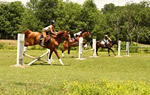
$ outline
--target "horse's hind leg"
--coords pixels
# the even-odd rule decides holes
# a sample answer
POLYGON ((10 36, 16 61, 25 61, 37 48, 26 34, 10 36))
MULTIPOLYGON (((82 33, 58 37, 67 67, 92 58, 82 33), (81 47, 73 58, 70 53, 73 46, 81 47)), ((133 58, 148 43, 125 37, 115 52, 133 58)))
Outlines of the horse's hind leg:
POLYGON ((70 55, 70 57, 74 57, 70 54, 71 47, 68 47, 68 55, 70 55))
POLYGON ((98 48, 96 48, 96 53, 98 57, 98 48))
POLYGON ((108 48, 108 56, 110 56, 110 48, 108 48))
POLYGON ((113 53, 115 57, 116 55, 113 49, 110 48, 110 49, 113 53))
POLYGON ((48 64, 52 65, 51 62, 52 61, 51 58, 53 51, 54 50, 50 50, 49 59, 48 60, 48 64))

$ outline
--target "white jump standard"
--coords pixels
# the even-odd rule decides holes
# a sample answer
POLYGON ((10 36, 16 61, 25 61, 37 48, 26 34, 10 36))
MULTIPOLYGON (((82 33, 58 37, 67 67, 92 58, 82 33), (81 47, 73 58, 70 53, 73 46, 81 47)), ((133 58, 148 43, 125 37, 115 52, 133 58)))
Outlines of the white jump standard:
POLYGON ((83 48, 82 49, 83 43, 83 38, 81 36, 79 39, 79 51, 78 58, 76 59, 81 60, 83 60, 87 58, 82 58, 83 48))
POLYGON ((126 56, 129 56, 129 47, 130 43, 128 42, 126 42, 126 56))
POLYGON ((118 55, 116 56, 121 57, 120 53, 121 47, 121 41, 119 39, 118 44, 118 55))
POLYGON ((23 60, 24 46, 24 41, 25 35, 23 34, 18 34, 17 47, 17 65, 16 63, 17 66, 22 65, 23 65, 23 60))
POLYGON ((93 39, 93 46, 92 44, 93 50, 93 57, 96 57, 97 56, 96 51, 96 39, 93 39))
POLYGON ((49 59, 50 51, 50 49, 47 49, 47 52, 36 58, 36 57, 31 56, 27 54, 24 53, 27 51, 27 47, 24 47, 24 42, 25 44, 24 38, 25 40, 25 35, 23 34, 18 34, 17 47, 17 66, 22 65, 23 65, 23 57, 25 56, 32 59, 35 59, 28 64, 28 66, 29 66, 35 62, 38 61, 44 62, 48 62, 48 64, 50 64, 52 60, 52 56, 51 59, 49 59), (47 57, 48 55, 47 60, 42 60, 40 59, 44 56, 47 55, 47 57))
MULTIPOLYGON (((121 54, 121 41, 118 41, 118 53, 117 57, 122 57, 121 54)), ((128 42, 126 42, 126 55, 124 56, 129 56, 129 47, 130 43, 128 42)))

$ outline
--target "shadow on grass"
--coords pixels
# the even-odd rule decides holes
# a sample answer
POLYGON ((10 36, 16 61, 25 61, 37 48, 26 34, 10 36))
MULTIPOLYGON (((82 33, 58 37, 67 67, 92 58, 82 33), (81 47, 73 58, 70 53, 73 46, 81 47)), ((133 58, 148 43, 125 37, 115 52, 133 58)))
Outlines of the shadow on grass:
MULTIPOLYGON (((42 63, 34 63, 31 65, 29 66, 40 66, 38 65, 45 66, 71 66, 69 64, 65 65, 67 64, 63 65, 59 64, 51 64, 53 65, 42 63)), ((27 64, 26 62, 25 64, 27 64)))

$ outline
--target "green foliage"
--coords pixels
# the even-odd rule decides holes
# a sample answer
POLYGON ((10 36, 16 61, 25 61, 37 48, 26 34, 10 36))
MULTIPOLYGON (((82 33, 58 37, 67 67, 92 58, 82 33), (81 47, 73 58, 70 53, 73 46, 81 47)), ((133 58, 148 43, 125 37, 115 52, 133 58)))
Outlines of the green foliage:
POLYGON ((137 82, 131 81, 119 82, 115 81, 117 82, 113 82, 106 80, 98 80, 100 81, 92 82, 80 83, 78 82, 64 83, 65 88, 64 86, 66 92, 64 92, 68 95, 149 95, 150 93, 150 85, 146 85, 145 82, 137 82))
POLYGON ((30 29, 32 31, 36 31, 41 32, 43 27, 43 23, 41 22, 39 21, 41 20, 38 20, 34 13, 31 9, 25 9, 25 11, 22 16, 23 19, 20 28, 19 26, 19 31, 22 32, 28 29, 30 29))
POLYGON ((21 19, 22 15, 23 11, 24 13, 24 8, 22 3, 19 1, 14 1, 16 2, 12 2, 9 4, 10 3, 6 4, 0 4, 0 16, 1 14, 0 19, 3 21, 1 22, 0 23, 0 28, 1 26, 0 31, 1 35, 2 34, 1 38, 6 38, 4 37, 8 38, 12 38, 16 39, 16 38, 20 24, 21 24, 22 18, 21 19))
POLYGON ((72 2, 63 2, 63 0, 31 0, 26 4, 25 8, 19 1, 8 3, 1 3, 0 6, 0 38, 11 39, 16 39, 16 34, 22 32, 27 29, 29 29, 33 31, 39 31, 39 32, 45 27, 49 25, 50 25, 51 20, 56 20, 56 29, 57 31, 64 30, 69 30, 73 33, 77 32, 81 29, 84 29, 90 32, 91 32, 92 36, 96 37, 97 41, 103 39, 104 35, 106 32, 110 32, 111 36, 110 37, 114 40, 118 40, 134 42, 146 43, 150 43, 150 27, 149 29, 150 21, 150 9, 149 2, 145 1, 143 1, 139 3, 128 3, 124 6, 116 6, 112 3, 104 5, 104 6, 105 7, 100 10, 96 7, 94 0, 85 0, 84 4, 82 5, 72 2))
POLYGON ((139 49, 138 44, 132 43, 129 48, 129 52, 132 53, 139 53, 139 49))

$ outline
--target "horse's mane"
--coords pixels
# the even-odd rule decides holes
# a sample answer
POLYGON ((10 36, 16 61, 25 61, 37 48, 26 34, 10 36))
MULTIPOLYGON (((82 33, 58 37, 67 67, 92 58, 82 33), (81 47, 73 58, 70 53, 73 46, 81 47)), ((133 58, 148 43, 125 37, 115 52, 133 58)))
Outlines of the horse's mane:
POLYGON ((84 33, 88 33, 88 31, 85 31, 80 34, 83 35, 84 33))
POLYGON ((25 35, 25 40, 32 31, 28 29, 29 30, 27 30, 23 32, 25 35))
POLYGON ((29 30, 26 30, 22 33, 26 34, 30 34, 32 31, 28 29, 29 30))
POLYGON ((63 31, 59 31, 57 34, 58 36, 63 34, 65 31, 64 29, 63 31))

